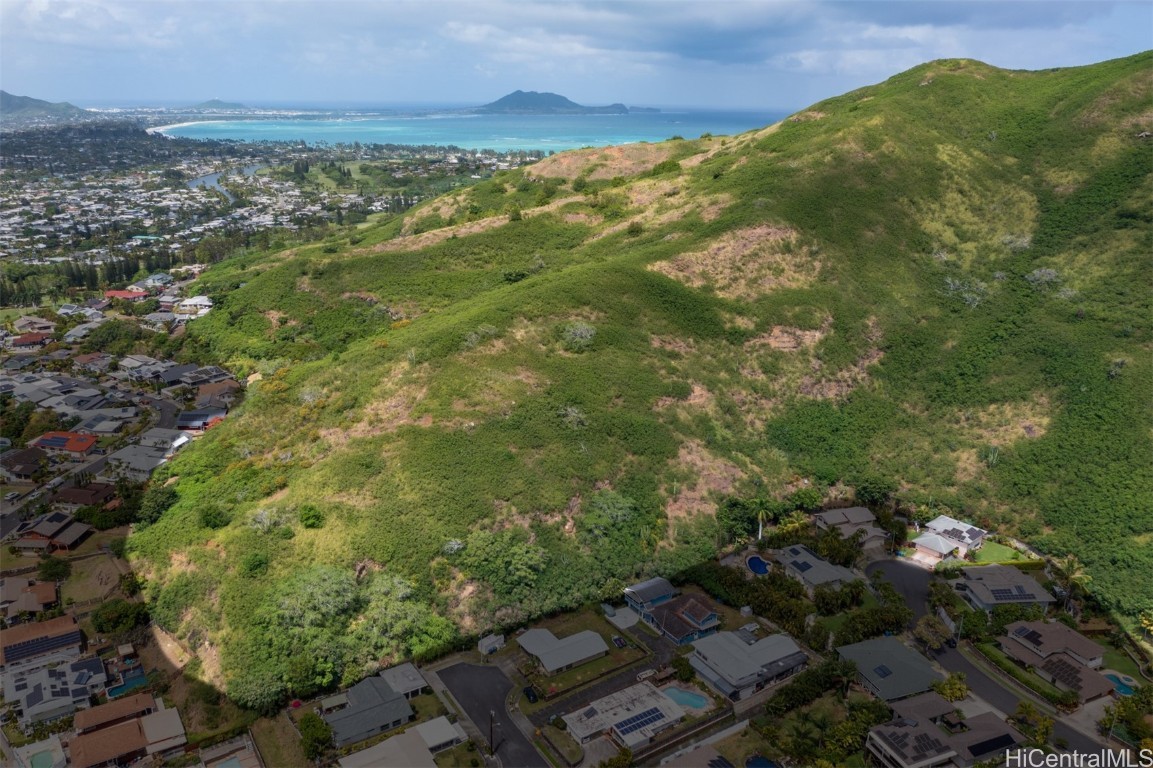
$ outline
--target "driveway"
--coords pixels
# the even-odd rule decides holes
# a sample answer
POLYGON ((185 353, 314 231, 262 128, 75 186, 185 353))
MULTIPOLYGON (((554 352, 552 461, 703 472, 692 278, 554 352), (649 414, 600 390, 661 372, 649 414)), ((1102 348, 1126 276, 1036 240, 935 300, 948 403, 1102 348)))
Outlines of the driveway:
MULTIPOLYGON (((1019 695, 1004 685, 996 678, 971 662, 957 649, 944 648, 933 659, 949 672, 961 672, 965 674, 967 684, 974 694, 1007 715, 1013 713, 1021 700, 1019 695)), ((874 562, 867 569, 868 574, 880 569, 902 596, 917 618, 927 614, 928 587, 932 574, 919 566, 897 560, 874 562)), ((1103 743, 1072 727, 1059 717, 1055 718, 1054 738, 1064 738, 1072 751, 1100 753, 1103 743)))
POLYGON ((496 754, 505 767, 550 768, 548 764, 522 732, 514 725, 505 707, 506 697, 513 687, 512 683, 500 668, 494 665, 483 666, 465 663, 460 663, 437 671, 437 675, 448 689, 487 742, 491 732, 496 754))

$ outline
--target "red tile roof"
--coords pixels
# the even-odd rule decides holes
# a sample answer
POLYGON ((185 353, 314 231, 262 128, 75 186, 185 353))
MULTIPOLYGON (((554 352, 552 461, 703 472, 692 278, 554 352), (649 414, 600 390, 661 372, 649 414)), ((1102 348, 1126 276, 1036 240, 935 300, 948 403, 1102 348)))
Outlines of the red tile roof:
POLYGON ((87 453, 96 445, 98 438, 92 435, 88 435, 72 432, 53 431, 43 434, 32 443, 36 447, 57 450, 62 450, 75 453, 87 453))

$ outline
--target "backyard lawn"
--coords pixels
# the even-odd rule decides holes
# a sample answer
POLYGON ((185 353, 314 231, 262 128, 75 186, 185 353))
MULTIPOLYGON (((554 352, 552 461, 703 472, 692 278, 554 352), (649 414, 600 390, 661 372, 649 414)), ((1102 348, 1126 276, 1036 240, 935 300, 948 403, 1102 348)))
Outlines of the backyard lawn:
POLYGON ((312 763, 304 755, 299 734, 290 723, 287 716, 283 712, 272 718, 261 718, 252 725, 251 732, 259 749, 261 757, 266 765, 281 768, 312 768, 312 763))
POLYGON ((1026 559, 1024 555, 1011 547, 996 542, 988 541, 974 553, 974 561, 979 564, 1000 563, 1009 563, 1026 559))

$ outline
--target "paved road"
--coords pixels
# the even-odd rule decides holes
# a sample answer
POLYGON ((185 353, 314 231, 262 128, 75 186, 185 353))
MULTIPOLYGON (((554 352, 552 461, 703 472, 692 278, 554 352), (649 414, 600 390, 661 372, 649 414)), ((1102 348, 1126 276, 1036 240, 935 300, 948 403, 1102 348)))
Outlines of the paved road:
POLYGON ((494 665, 480 665, 461 663, 438 671, 437 674, 486 740, 490 737, 490 717, 495 751, 504 766, 511 768, 551 768, 526 737, 512 722, 505 708, 506 696, 514 686, 500 668, 494 665))
MULTIPOLYGON (((1021 700, 1020 696, 968 660, 959 650, 946 648, 934 658, 947 671, 964 673, 969 687, 976 695, 1006 714, 1014 712, 1021 700)), ((882 561, 869 565, 867 572, 882 570, 887 580, 895 586, 918 618, 927 612, 928 587, 931 577, 930 572, 916 565, 899 561, 882 561)), ((1066 739, 1071 750, 1086 753, 1098 753, 1103 749, 1104 744, 1059 720, 1055 720, 1054 737, 1066 739)))

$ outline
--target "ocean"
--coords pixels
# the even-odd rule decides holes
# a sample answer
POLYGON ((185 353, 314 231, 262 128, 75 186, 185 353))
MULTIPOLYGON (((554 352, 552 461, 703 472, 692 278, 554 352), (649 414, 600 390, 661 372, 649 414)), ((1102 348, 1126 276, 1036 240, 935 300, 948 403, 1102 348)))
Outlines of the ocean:
POLYGON ((484 115, 446 112, 404 116, 351 116, 339 119, 245 119, 196 122, 162 128, 158 131, 174 137, 252 141, 293 141, 311 144, 364 143, 454 146, 464 149, 504 151, 515 150, 557 151, 588 146, 605 146, 645 141, 658 142, 677 136, 687 139, 698 138, 703 134, 732 135, 768 126, 784 118, 785 114, 753 111, 671 110, 657 113, 640 112, 621 115, 484 115))

